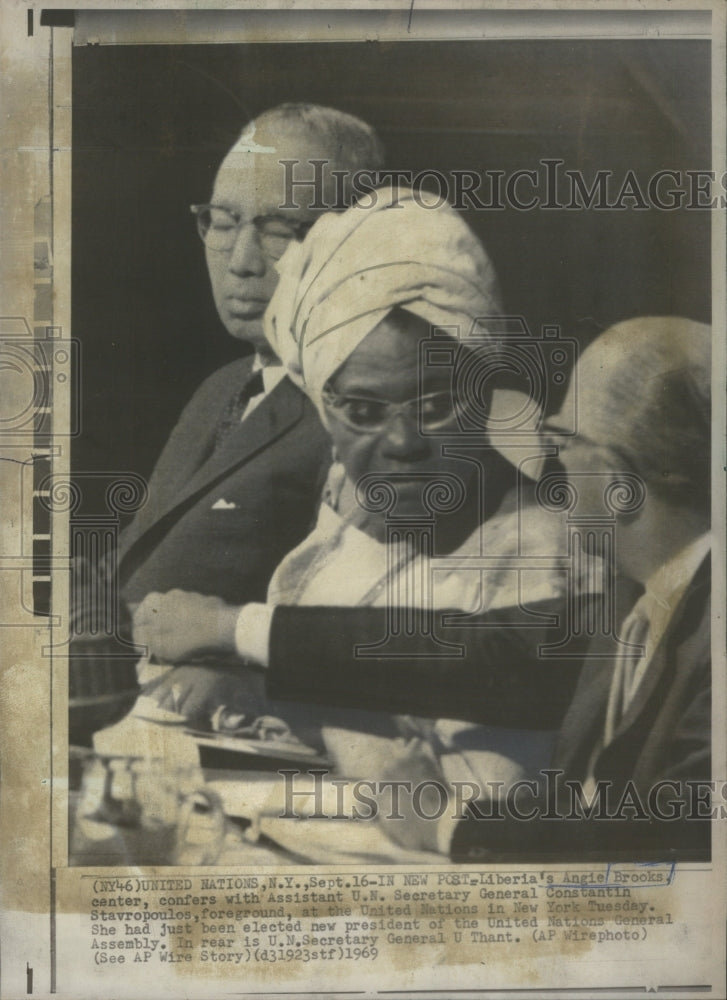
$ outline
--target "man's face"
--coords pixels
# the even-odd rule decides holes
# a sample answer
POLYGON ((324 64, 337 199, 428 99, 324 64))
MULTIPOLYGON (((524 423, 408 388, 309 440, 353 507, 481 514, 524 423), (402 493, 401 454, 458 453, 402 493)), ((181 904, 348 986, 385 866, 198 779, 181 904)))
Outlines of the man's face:
MULTIPOLYGON (((330 158, 330 151, 300 127, 281 124, 256 128, 248 144, 263 147, 263 151, 253 152, 233 147, 221 164, 213 188, 211 204, 226 209, 242 221, 233 247, 228 251, 205 249, 214 300, 221 321, 232 337, 249 342, 264 354, 269 350, 263 331, 262 317, 277 285, 278 275, 275 265, 280 249, 272 257, 261 243, 258 230, 251 222, 258 219, 286 220, 295 224, 315 222, 316 212, 310 206, 315 194, 312 188, 293 189, 297 208, 280 209, 286 198, 284 182, 286 169, 278 162, 289 158, 301 161, 295 168, 295 178, 312 176, 313 169, 306 161, 330 158)), ((331 192, 325 191, 325 201, 333 197, 331 192)))
MULTIPOLYGON (((357 419, 369 420, 372 413, 382 413, 380 403, 403 404, 421 395, 442 393, 442 397, 432 399, 430 408, 421 411, 445 415, 444 427, 451 426, 453 438, 459 433, 456 418, 451 411, 451 373, 439 368, 425 371, 428 381, 419 386, 419 342, 428 332, 425 324, 401 322, 388 316, 367 336, 328 383, 336 398, 359 397, 348 412, 357 419), (445 420, 448 409, 452 420, 445 420)), ((430 477, 440 473, 458 474, 464 481, 470 477, 473 466, 442 455, 442 434, 425 434, 419 429, 417 405, 410 407, 409 412, 391 411, 377 430, 357 431, 342 421, 335 405, 327 408, 329 428, 337 454, 353 484, 367 473, 380 474, 384 479, 393 473, 392 484, 397 492, 397 513, 416 515, 421 513, 422 472, 430 477)))
POLYGON ((553 437, 559 448, 558 459, 577 495, 577 514, 582 517, 602 517, 608 513, 605 497, 608 488, 626 474, 631 474, 632 470, 626 462, 618 457, 615 451, 608 447, 592 441, 588 438, 578 434, 573 437, 553 437))

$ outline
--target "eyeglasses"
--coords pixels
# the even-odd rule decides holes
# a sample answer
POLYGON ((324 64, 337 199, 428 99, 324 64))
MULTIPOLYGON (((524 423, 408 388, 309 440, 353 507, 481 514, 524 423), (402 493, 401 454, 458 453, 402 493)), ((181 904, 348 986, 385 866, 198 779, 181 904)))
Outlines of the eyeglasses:
POLYGON ((215 204, 190 205, 190 211, 196 216, 199 235, 208 249, 221 252, 230 252, 234 247, 241 231, 248 225, 252 225, 255 229, 261 252, 267 257, 273 260, 279 259, 292 241, 301 241, 312 226, 314 221, 298 222, 275 216, 259 216, 247 221, 238 214, 215 204))
POLYGON ((631 457, 616 445, 597 442, 585 435, 568 430, 546 420, 543 427, 542 440, 545 445, 557 448, 559 457, 580 448, 588 451, 589 463, 595 467, 600 460, 602 472, 623 472, 640 474, 631 457))
POLYGON ((381 432, 395 415, 401 414, 424 431, 433 431, 444 427, 455 419, 457 410, 450 390, 438 391, 414 398, 401 403, 396 403, 373 397, 363 397, 338 394, 327 385, 323 391, 323 399, 325 404, 338 420, 350 429, 358 433, 373 434, 381 432))

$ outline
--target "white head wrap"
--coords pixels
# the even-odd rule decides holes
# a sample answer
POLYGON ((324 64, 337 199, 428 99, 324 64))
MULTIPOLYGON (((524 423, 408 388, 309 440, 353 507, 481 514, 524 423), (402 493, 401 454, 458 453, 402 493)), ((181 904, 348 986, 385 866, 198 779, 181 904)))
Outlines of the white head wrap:
POLYGON ((264 317, 266 336, 291 377, 308 394, 325 420, 321 393, 327 381, 394 307, 406 309, 435 327, 449 327, 453 336, 484 335, 488 318, 502 313, 495 270, 481 243, 458 214, 446 203, 436 208, 423 206, 409 190, 381 189, 374 192, 375 202, 371 207, 355 205, 343 213, 322 215, 301 244, 291 244, 279 262, 280 281, 264 317))

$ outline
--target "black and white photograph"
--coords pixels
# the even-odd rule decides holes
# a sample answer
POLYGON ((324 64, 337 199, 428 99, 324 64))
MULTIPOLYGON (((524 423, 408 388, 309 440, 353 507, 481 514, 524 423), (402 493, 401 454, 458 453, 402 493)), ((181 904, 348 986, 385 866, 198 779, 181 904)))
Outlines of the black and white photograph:
POLYGON ((25 10, 12 21, 35 47, 27 69, 46 72, 23 130, 18 74, 8 117, 10 246, 29 260, 3 270, 3 468, 19 529, 2 560, 6 645, 4 823, 20 859, 3 865, 12 916, 0 995, 138 996, 499 995, 722 995, 725 837, 724 553, 725 549, 724 16, 716 7, 438 11, 413 4, 381 10, 25 10))

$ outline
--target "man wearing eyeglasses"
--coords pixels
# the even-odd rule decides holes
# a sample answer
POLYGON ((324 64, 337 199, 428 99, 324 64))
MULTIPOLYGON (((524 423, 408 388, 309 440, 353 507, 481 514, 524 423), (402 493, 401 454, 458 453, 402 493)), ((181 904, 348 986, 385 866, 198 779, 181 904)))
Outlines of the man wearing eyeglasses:
MULTIPOLYGON (((602 524, 605 497, 633 488, 631 509, 615 515, 614 563, 642 592, 618 628, 619 648, 600 651, 596 634, 590 646, 572 647, 564 658, 543 656, 540 649, 562 639, 561 626, 547 616, 562 612, 554 601, 530 604, 542 624, 517 625, 518 607, 439 624, 439 637, 461 647, 461 656, 444 659, 430 653, 424 636, 413 636, 396 650, 362 658, 358 649, 383 635, 391 609, 279 606, 259 621, 260 636, 230 630, 242 658, 263 665, 270 697, 464 719, 487 725, 527 728, 560 727, 553 757, 534 774, 503 789, 479 788, 491 798, 470 799, 477 786, 464 787, 447 804, 445 787, 417 810, 401 805, 407 815, 386 825, 392 837, 410 847, 436 849, 462 862, 588 858, 600 860, 703 860, 710 855, 710 816, 724 818, 724 804, 714 804, 711 778, 710 435, 711 330, 702 324, 673 316, 625 321, 602 334, 580 358, 568 393, 580 396, 578 426, 567 426, 571 398, 547 429, 578 506, 584 540, 602 524)), ((383 783, 432 784, 426 746, 420 741, 391 754, 383 783)), ((331 402, 357 429, 386 417, 386 407, 371 410, 332 394, 331 402)))
MULTIPOLYGON (((442 712, 496 724, 537 725, 549 709, 548 690, 566 692, 580 668, 578 683, 562 719, 553 758, 530 781, 518 782, 498 805, 484 799, 458 811, 447 807, 439 822, 412 814, 388 830, 410 846, 437 848, 459 861, 548 860, 570 857, 637 860, 704 859, 710 855, 709 817, 725 815, 710 795, 711 762, 710 469, 711 332, 708 326, 674 316, 629 320, 607 330, 582 354, 568 392, 580 397, 578 426, 565 423, 574 408, 566 404, 547 429, 577 503, 585 539, 603 515, 605 497, 634 488, 632 510, 616 516, 614 565, 642 591, 618 629, 621 646, 616 654, 600 655, 596 638, 581 662, 542 659, 538 650, 544 636, 512 628, 441 628, 442 638, 463 643, 463 660, 442 666, 424 655, 401 661, 361 661, 351 654, 353 639, 382 627, 374 609, 340 612, 324 632, 319 609, 281 608, 276 611, 264 651, 270 693, 291 698, 305 676, 307 698, 362 703, 367 692, 398 693, 397 709, 426 713, 428 700, 442 712)), ((392 763, 386 778, 416 780, 411 749, 392 763)))
POLYGON ((378 138, 368 124, 340 111, 307 104, 287 104, 265 112, 247 126, 218 169, 209 204, 191 206, 203 244, 213 297, 220 319, 231 336, 253 346, 255 354, 232 362, 207 379, 184 410, 158 461, 149 484, 149 499, 122 537, 119 553, 119 575, 124 601, 133 608, 150 592, 178 588, 219 596, 236 603, 263 599, 274 567, 309 531, 330 460, 330 443, 310 402, 287 378, 263 335, 262 317, 278 282, 276 263, 291 242, 301 240, 320 213, 333 205, 343 208, 348 198, 347 178, 356 170, 380 168, 383 156, 378 138))

